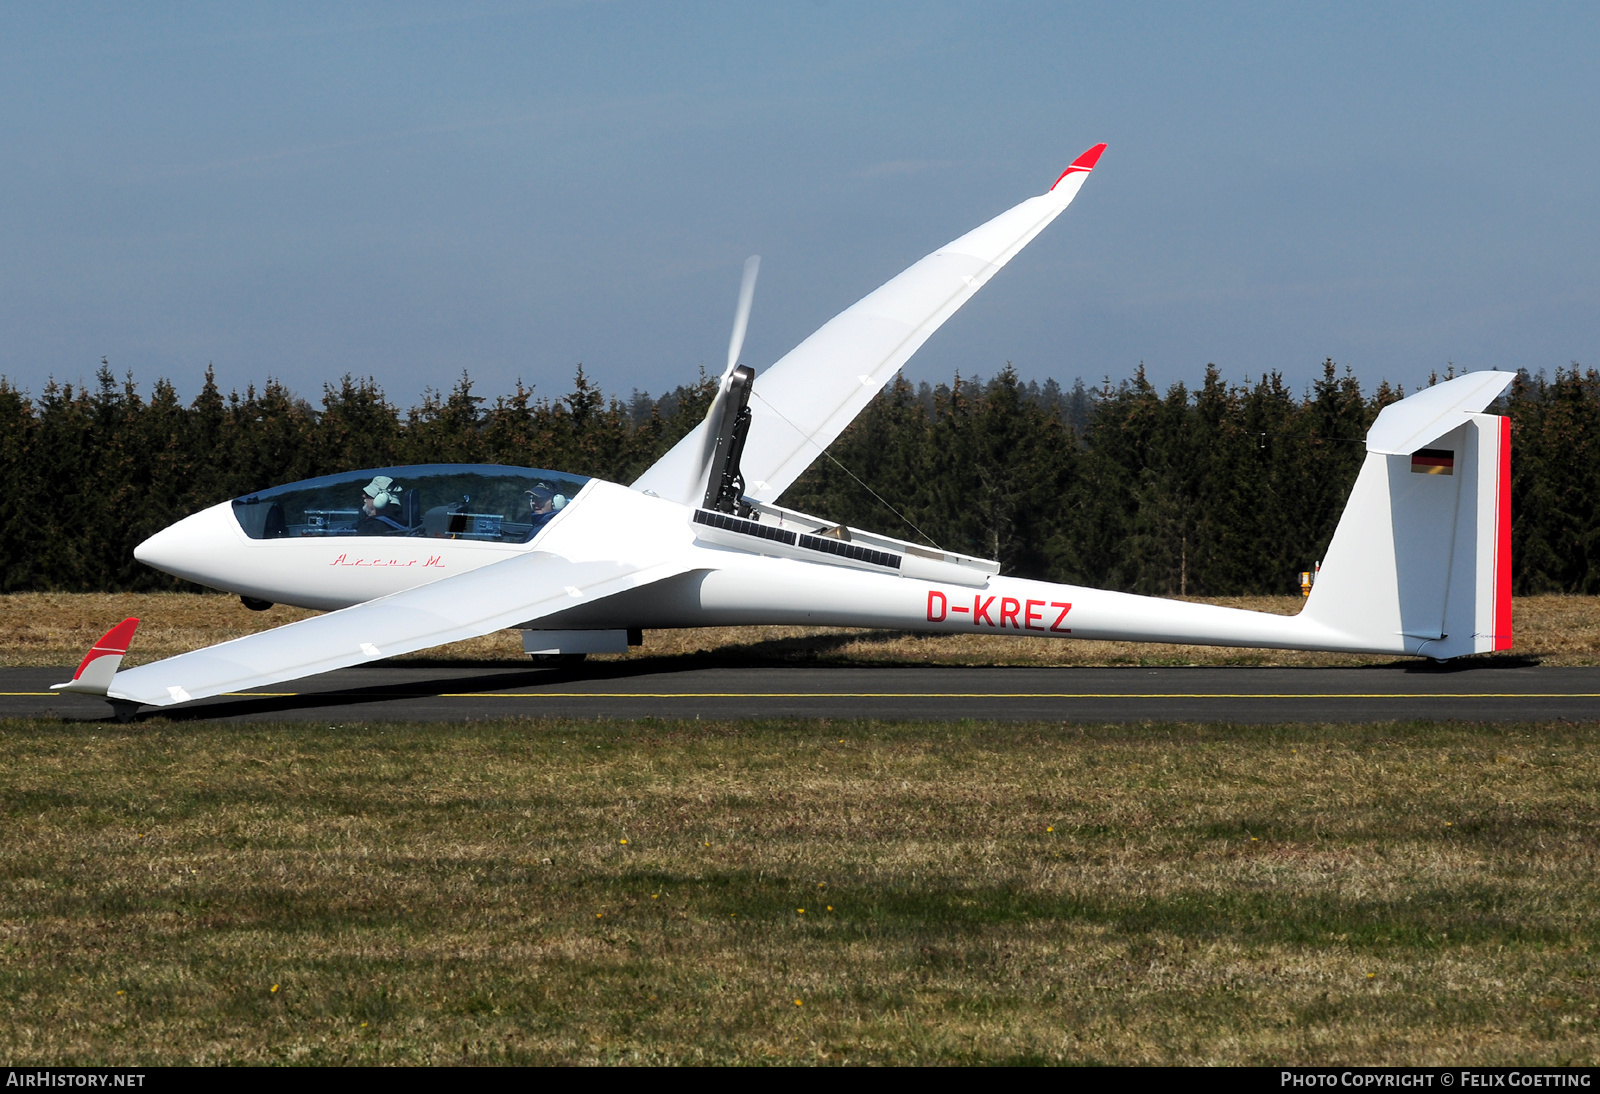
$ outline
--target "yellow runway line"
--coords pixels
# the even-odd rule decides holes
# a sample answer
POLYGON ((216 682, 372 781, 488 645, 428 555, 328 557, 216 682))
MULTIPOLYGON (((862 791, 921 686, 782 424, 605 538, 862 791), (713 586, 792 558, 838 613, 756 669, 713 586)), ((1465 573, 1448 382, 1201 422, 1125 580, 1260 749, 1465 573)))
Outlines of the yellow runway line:
MULTIPOLYGON (((1452 699, 1474 698, 1543 699, 1600 698, 1600 693, 1185 693, 954 693, 932 692, 884 693, 809 692, 782 693, 746 692, 703 693, 699 692, 650 693, 644 692, 535 692, 407 693, 399 690, 393 697, 475 698, 479 697, 510 698, 861 698, 910 699, 946 698, 979 699, 1278 699, 1452 699)), ((340 693, 256 692, 221 692, 221 697, 251 698, 288 697, 340 693)), ((48 692, 0 692, 0 697, 47 697, 78 693, 48 692)))
POLYGON ((952 693, 930 692, 904 693, 849 693, 827 692, 783 693, 743 692, 725 693, 556 692, 521 692, 435 693, 437 697, 558 698, 893 698, 930 698, 1131 699, 1320 699, 1343 698, 1384 699, 1538 698, 1600 698, 1600 693, 952 693))

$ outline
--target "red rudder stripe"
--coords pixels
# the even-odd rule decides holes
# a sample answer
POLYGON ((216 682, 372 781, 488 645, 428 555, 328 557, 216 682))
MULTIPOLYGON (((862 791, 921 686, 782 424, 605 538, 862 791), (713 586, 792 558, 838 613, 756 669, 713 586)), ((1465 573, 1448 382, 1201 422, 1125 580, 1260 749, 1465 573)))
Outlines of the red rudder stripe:
POLYGON ((1495 564, 1495 595, 1493 629, 1495 650, 1509 650, 1512 646, 1513 633, 1512 629, 1511 514, 1510 417, 1502 417, 1499 453, 1495 564))

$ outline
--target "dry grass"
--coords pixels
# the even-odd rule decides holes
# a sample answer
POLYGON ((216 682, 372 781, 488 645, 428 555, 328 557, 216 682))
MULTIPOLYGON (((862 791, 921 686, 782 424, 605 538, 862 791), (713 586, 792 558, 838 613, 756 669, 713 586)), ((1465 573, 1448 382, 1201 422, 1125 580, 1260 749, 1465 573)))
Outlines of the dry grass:
MULTIPOLYGON (((973 634, 937 636, 841 628, 739 627, 646 632, 644 645, 621 657, 679 657, 708 652, 745 661, 777 663, 996 665, 1354 665, 1386 662, 1393 658, 1299 652, 1117 642, 1088 642, 973 634)), ((73 665, 110 625, 130 615, 143 620, 126 664, 139 664, 220 642, 315 614, 283 606, 259 613, 246 610, 236 598, 220 595, 162 594, 31 594, 0 595, 0 666, 73 665)), ((1600 597, 1537 596, 1514 601, 1515 647, 1511 656, 1556 665, 1600 665, 1600 597)), ((410 656, 465 661, 523 660, 519 633, 499 633, 410 656)), ((1297 613, 1303 601, 1293 596, 1188 599, 1283 614, 1297 613)))
POLYGON ((137 1063, 984 1062, 1464 1064, 1595 1062, 1600 1012, 1597 841, 1600 730, 1593 726, 1123 727, 507 722, 462 727, 0 724, 0 806, 7 842, 0 868, 0 1057, 15 1065, 137 1063))

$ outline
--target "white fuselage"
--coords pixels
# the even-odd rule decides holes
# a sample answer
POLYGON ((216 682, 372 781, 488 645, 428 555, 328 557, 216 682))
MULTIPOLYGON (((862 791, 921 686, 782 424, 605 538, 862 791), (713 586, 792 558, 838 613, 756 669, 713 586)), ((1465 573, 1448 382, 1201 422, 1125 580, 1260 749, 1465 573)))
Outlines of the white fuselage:
POLYGON ((694 508, 595 479, 528 544, 507 544, 418 537, 357 537, 257 540, 244 535, 227 502, 194 514, 141 544, 135 555, 149 565, 203 585, 270 602, 331 610, 369 601, 528 552, 547 552, 573 559, 614 557, 637 563, 677 562, 683 572, 663 582, 545 616, 536 625, 542 630, 591 630, 775 624, 873 627, 915 631, 1396 653, 1416 652, 1400 634, 1390 646, 1346 635, 1301 616, 1283 616, 987 574, 956 583, 860 568, 833 558, 776 557, 764 552, 806 554, 752 541, 746 547, 708 541, 706 530, 694 524, 694 508))

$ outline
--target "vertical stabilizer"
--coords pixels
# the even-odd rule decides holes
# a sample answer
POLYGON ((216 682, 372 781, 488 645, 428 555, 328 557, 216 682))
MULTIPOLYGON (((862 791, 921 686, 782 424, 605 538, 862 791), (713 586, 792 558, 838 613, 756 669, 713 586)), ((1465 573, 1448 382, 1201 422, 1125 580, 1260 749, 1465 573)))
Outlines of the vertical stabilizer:
POLYGON ((1421 655, 1442 659, 1511 647, 1510 587, 1509 418, 1451 409, 1453 427, 1403 454, 1369 451, 1303 613, 1306 617, 1374 650, 1421 655))

